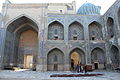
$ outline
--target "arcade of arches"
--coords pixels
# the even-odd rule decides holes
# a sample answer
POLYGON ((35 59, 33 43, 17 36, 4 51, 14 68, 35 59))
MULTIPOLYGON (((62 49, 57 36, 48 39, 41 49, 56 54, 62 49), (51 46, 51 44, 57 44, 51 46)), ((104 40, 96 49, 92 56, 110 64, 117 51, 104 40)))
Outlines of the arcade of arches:
MULTIPOLYGON (((37 63, 38 47, 38 27, 36 23, 30 19, 24 16, 23 16, 19 18, 18 18, 8 25, 6 33, 5 47, 4 62, 4 67, 13 66, 15 66, 23 68, 27 68, 31 69, 36 68, 37 63)), ((64 64, 66 64, 64 61, 66 58, 62 50, 56 48, 48 52, 47 55, 47 70, 50 71, 63 71, 64 69, 64 64)), ((93 69, 102 69, 106 67, 106 53, 100 48, 96 48, 91 51, 91 62, 93 66, 93 69)), ((55 21, 48 26, 48 39, 51 40, 64 40, 64 28, 62 24, 56 21, 55 21)), ((86 58, 85 54, 81 49, 77 48, 74 48, 69 54, 69 70, 74 69, 76 64, 86 64, 86 58)), ((83 40, 84 38, 83 33, 83 26, 77 22, 73 22, 75 23, 70 24, 69 29, 69 40, 83 40)), ((89 25, 89 34, 90 40, 102 40, 102 34, 101 25, 96 22, 94 22, 89 25)), ((111 49, 110 53, 111 57, 112 65, 114 68, 119 66, 120 63, 118 62, 120 61, 119 56, 119 50, 116 46, 112 46, 111 49)), ((107 31, 111 32, 112 28, 114 24, 113 20, 110 17, 108 20, 108 26, 111 28, 107 31), (112 26, 109 25, 113 24, 112 25, 112 26)), ((114 32, 113 31, 110 35, 111 38, 113 34, 114 36, 114 32)))
POLYGON ((9 0, 5 3, 3 3, 2 11, 0 14, 0 69, 14 69, 18 68, 23 69, 27 69, 39 71, 66 71, 75 70, 77 64, 80 64, 82 69, 85 65, 91 69, 99 69, 114 70, 119 67, 120 67, 120 0, 116 0, 112 6, 103 14, 101 16, 100 11, 101 10, 100 5, 96 6, 95 4, 87 2, 80 6, 77 12, 76 11, 76 2, 74 1, 70 3, 43 3, 33 4, 35 3, 29 4, 17 4, 11 3, 9 0))
MULTIPOLYGON (((64 64, 67 64, 63 61, 66 59, 63 52, 61 52, 63 51, 57 48, 56 48, 54 49, 53 49, 50 51, 49 52, 47 55, 47 70, 50 71, 63 71, 64 69, 64 64)), ((106 54, 103 49, 102 49, 98 47, 96 48, 94 48, 91 52, 91 63, 93 67, 93 69, 106 69, 107 59, 106 61, 107 57, 106 59, 106 54)), ((85 57, 86 57, 84 52, 80 49, 78 48, 76 48, 72 50, 69 54, 69 70, 72 70, 76 68, 74 67, 78 64, 86 64, 85 61, 85 57)), ((114 67, 118 67, 119 63, 119 52, 117 48, 118 47, 112 46, 111 49, 111 54, 112 66, 114 67), (114 53, 115 52, 117 53, 114 53)))

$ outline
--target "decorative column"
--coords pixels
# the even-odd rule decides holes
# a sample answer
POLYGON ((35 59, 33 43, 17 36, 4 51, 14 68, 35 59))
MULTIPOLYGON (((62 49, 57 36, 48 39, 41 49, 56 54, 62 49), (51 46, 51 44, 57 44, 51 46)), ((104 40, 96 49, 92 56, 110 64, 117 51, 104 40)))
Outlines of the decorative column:
POLYGON ((47 66, 45 64, 45 58, 46 60, 45 55, 45 51, 44 51, 46 39, 45 29, 47 25, 46 26, 47 22, 47 11, 45 10, 47 10, 46 6, 44 6, 41 8, 41 12, 39 16, 39 26, 38 39, 38 54, 37 61, 36 70, 39 71, 46 71, 47 70, 47 66))
POLYGON ((6 29, 4 28, 0 28, 0 46, 1 44, 0 49, 0 69, 2 69, 4 65, 3 63, 4 53, 5 45, 5 41, 6 29))
POLYGON ((65 53, 64 57, 64 61, 65 59, 64 64, 64 71, 69 71, 70 70, 69 67, 70 69, 69 59, 68 46, 69 48, 68 40, 69 42, 68 37, 69 34, 68 29, 69 31, 68 18, 70 16, 63 16, 65 17, 64 20, 64 40, 66 48, 64 55, 65 53))
POLYGON ((91 56, 90 47, 89 34, 88 24, 85 22, 89 22, 87 21, 87 17, 85 17, 84 32, 84 37, 86 50, 85 55, 86 59, 84 60, 86 60, 86 64, 91 64, 91 56), (85 26, 86 26, 86 27, 85 28, 85 26))
MULTIPOLYGON (((107 25, 108 24, 104 23, 104 33, 105 33, 104 37, 105 41, 106 55, 106 65, 107 69, 111 69, 111 65, 112 61, 111 63, 110 50, 110 45, 108 37, 107 29, 107 25)), ((103 19, 103 23, 104 22, 106 21, 106 17, 104 17, 103 19)))
POLYGON ((5 3, 3 5, 2 14, 1 15, 2 17, 0 25, 0 46, 1 44, 0 49, 0 69, 2 69, 4 65, 3 60, 4 56, 5 42, 6 33, 5 22, 6 19, 5 18, 7 13, 8 7, 8 6, 10 3, 10 1, 9 0, 5 0, 5 3))

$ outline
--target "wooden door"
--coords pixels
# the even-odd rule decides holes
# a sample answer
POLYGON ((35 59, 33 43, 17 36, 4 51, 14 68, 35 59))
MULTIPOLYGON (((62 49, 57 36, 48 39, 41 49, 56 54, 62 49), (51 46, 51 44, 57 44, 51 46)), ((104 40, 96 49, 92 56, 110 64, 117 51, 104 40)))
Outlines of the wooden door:
POLYGON ((33 67, 33 55, 25 55, 24 58, 24 67, 29 69, 33 67))

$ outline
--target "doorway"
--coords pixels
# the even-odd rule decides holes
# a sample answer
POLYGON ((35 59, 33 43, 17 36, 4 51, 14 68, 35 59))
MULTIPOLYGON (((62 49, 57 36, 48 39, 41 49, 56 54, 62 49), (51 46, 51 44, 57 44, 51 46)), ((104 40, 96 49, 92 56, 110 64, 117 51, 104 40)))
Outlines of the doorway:
POLYGON ((54 71, 58 71, 58 64, 54 64, 54 71))
POLYGON ((71 57, 70 61, 71 59, 71 70, 74 70, 76 65, 80 63, 81 62, 80 55, 79 53, 75 52, 72 53, 70 59, 71 57))
POLYGON ((33 55, 24 55, 24 68, 31 69, 33 66, 33 55))
POLYGON ((74 70, 74 61, 75 60, 71 59, 71 70, 74 70))
POLYGON ((95 70, 96 69, 98 69, 98 63, 94 63, 95 70))

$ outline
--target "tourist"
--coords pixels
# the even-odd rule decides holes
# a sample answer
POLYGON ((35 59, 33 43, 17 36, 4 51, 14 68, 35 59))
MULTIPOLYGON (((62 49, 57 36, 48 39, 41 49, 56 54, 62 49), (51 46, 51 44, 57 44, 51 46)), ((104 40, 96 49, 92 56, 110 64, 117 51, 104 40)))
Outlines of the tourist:
POLYGON ((86 74, 87 72, 87 66, 85 64, 84 68, 86 74))
POLYGON ((83 66, 80 62, 80 72, 83 72, 83 66))
POLYGON ((78 63, 76 67, 77 73, 79 73, 79 65, 78 63))

